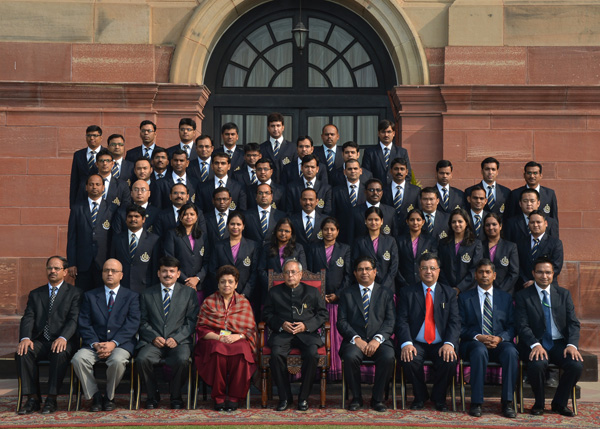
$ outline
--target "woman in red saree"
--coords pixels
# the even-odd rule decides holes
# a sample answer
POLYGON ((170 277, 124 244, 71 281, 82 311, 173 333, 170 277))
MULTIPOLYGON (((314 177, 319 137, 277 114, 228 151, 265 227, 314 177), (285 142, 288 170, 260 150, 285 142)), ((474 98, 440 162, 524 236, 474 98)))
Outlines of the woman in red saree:
POLYGON ((201 307, 196 331, 198 340, 195 351, 195 362, 199 376, 212 388, 211 396, 214 402, 215 410, 220 411, 237 409, 239 402, 246 397, 252 376, 256 368, 257 356, 257 332, 253 312, 248 300, 236 291, 239 278, 239 271, 231 265, 224 265, 217 270, 218 291, 205 299, 201 307))

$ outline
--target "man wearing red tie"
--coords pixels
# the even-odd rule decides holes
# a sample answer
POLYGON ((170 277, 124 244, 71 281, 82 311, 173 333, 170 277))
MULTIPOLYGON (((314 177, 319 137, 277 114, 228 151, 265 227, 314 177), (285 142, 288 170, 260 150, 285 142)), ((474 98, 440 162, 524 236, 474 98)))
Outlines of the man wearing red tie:
POLYGON ((456 369, 457 357, 455 349, 458 345, 460 330, 460 319, 455 290, 438 282, 440 266, 437 254, 425 253, 420 258, 419 263, 420 283, 400 289, 396 322, 396 334, 400 348, 399 354, 404 371, 413 384, 414 400, 410 409, 417 410, 422 409, 426 400, 430 397, 437 411, 447 411, 446 400, 447 385, 456 369), (433 388, 430 396, 428 393, 425 382, 423 363, 426 359, 433 361, 433 388))

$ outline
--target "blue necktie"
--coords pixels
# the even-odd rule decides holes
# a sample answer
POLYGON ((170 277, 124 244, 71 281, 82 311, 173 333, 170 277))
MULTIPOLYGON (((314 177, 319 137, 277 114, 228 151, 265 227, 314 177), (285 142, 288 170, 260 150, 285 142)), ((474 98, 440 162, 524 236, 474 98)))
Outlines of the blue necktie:
POLYGON ((326 159, 327 163, 327 167, 330 172, 333 168, 334 164, 334 159, 333 150, 329 149, 327 151, 327 157, 326 159))
POLYGON ((476 237, 479 237, 481 229, 481 216, 479 215, 475 215, 475 233, 476 237))
POLYGON ((278 160, 280 148, 280 144, 279 141, 276 141, 274 147, 274 151, 273 149, 275 159, 277 159, 278 160))
POLYGON ((390 149, 386 148, 384 148, 384 158, 386 169, 386 170, 389 169, 390 157, 390 149))
POLYGON ((92 171, 90 170, 92 169, 95 162, 95 156, 96 154, 93 150, 92 152, 91 150, 90 155, 87 161, 88 170, 92 171))
POLYGON ((113 176, 117 179, 121 178, 120 177, 120 171, 119 164, 116 162, 115 162, 112 168, 111 172, 113 176))
POLYGON ((492 313, 492 306, 489 292, 485 292, 484 311, 482 317, 483 335, 493 335, 492 320, 493 322, 492 313))
POLYGON ((364 288, 363 291, 362 302, 363 300, 363 309, 365 321, 365 327, 369 326, 368 325, 369 314, 369 310, 370 302, 367 288, 364 288))
POLYGON ((442 188, 443 197, 442 195, 443 201, 443 205, 446 211, 450 210, 449 209, 449 198, 448 191, 444 188, 442 188))
POLYGON ((164 313, 165 317, 167 317, 169 313, 170 305, 171 301, 170 297, 169 290, 168 288, 164 288, 163 290, 165 293, 165 295, 163 301, 163 305, 164 313))
POLYGON ((99 209, 98 208, 98 204, 97 202, 93 202, 92 213, 91 211, 92 224, 94 228, 96 226, 99 209))
POLYGON ((313 227, 310 216, 306 216, 307 220, 305 231, 307 237, 309 240, 312 236, 313 232, 313 227))
POLYGON ((542 345, 547 351, 551 350, 553 346, 552 331, 552 326, 551 309, 548 298, 548 291, 542 291, 543 295, 542 306, 545 318, 545 322, 546 328, 545 332, 542 338, 542 345))
POLYGON ((108 309, 109 314, 112 310, 114 305, 115 300, 114 299, 115 292, 111 290, 109 294, 108 309))
POLYGON ((433 223, 432 216, 428 214, 426 216, 426 225, 428 233, 431 234, 433 233, 433 223))
POLYGON ((251 170, 251 179, 250 177, 251 184, 255 184, 257 183, 257 179, 256 175, 255 170, 251 170))
POLYGON ((531 250, 531 254, 532 260, 536 261, 535 260, 536 257, 538 252, 540 240, 536 238, 533 238, 534 242, 533 246, 531 250))
POLYGON ((220 238, 223 238, 225 230, 225 217, 223 213, 219 213, 219 219, 218 226, 220 238))
POLYGON ((350 186, 351 190, 350 195, 350 200, 352 207, 356 207, 357 203, 357 196, 356 189, 356 185, 352 185, 350 186))
POLYGON ((48 342, 50 339, 50 332, 49 321, 55 299, 58 289, 58 287, 54 286, 53 285, 49 303, 48 314, 48 318, 45 326, 43 332, 44 337, 48 342))
POLYGON ((202 162, 201 165, 201 181, 204 182, 205 182, 208 176, 208 173, 207 162, 202 162))
POLYGON ((131 261, 133 261, 138 244, 138 240, 136 235, 134 234, 132 234, 129 246, 129 250, 130 256, 131 261))
POLYGON ((396 191, 393 202, 395 208, 397 213, 400 213, 400 209, 402 204, 403 198, 402 190, 401 186, 397 185, 396 187, 396 191))
POLYGON ((487 198, 488 202, 487 203, 490 210, 491 211, 492 211, 494 207, 496 202, 495 199, 493 192, 493 187, 490 185, 488 185, 488 191, 487 198))
POLYGON ((267 211, 265 210, 261 210, 261 216, 260 218, 261 228, 264 236, 267 233, 268 227, 267 211))

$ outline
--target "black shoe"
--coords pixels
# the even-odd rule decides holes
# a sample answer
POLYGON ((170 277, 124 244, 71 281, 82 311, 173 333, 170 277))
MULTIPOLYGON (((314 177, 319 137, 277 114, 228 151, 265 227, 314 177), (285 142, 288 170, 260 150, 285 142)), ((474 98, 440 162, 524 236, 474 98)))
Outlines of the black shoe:
POLYGON ((113 400, 109 399, 106 395, 103 399, 103 405, 102 407, 104 411, 112 411, 116 409, 116 406, 113 400))
POLYGON ((97 412, 102 411, 103 399, 102 395, 100 392, 96 392, 93 396, 92 400, 92 404, 90 408, 90 412, 97 412))
POLYGON ((276 411, 284 411, 288 409, 293 405, 293 401, 284 400, 280 400, 277 407, 276 406, 276 411))
POLYGON ((566 406, 561 406, 557 404, 552 403, 551 407, 552 411, 559 414, 563 416, 572 417, 576 414, 572 411, 566 406))
POLYGON ((39 400, 34 398, 35 397, 30 397, 25 404, 21 406, 20 410, 18 412, 19 415, 23 415, 30 414, 32 413, 40 410, 40 402, 39 400))
POLYGON ((154 398, 147 398, 145 408, 148 409, 157 409, 158 407, 159 401, 154 398))
POLYGON ((49 396, 46 400, 44 405, 42 409, 42 414, 49 414, 54 413, 57 409, 57 402, 55 398, 49 398, 49 396))
POLYGON ((362 398, 353 398, 349 405, 348 410, 351 411, 356 411, 363 407, 363 402, 362 398))
POLYGON ((411 405, 410 408, 412 410, 422 410, 424 407, 424 402, 422 401, 418 401, 414 400, 411 405))
POLYGON ((534 405, 530 411, 530 414, 534 416, 542 416, 544 413, 544 405, 540 406, 536 404, 534 404, 534 405))
POLYGON ((171 404, 170 402, 171 409, 178 410, 183 409, 183 403, 182 399, 178 398, 179 399, 171 399, 171 404))
POLYGON ((297 408, 300 411, 307 411, 309 407, 307 400, 299 400, 297 408))
POLYGON ((214 410, 217 411, 224 411, 226 406, 225 403, 226 402, 219 403, 215 402, 214 405, 214 410))
POLYGON ((508 401, 502 404, 502 413, 504 417, 509 418, 516 418, 516 411, 515 409, 512 401, 508 401))
POLYGON ((482 411, 481 404, 473 403, 472 403, 470 407, 469 414, 470 415, 474 417, 481 417, 482 413, 482 411))
POLYGON ((448 412, 448 408, 445 402, 441 402, 439 403, 435 403, 435 408, 437 411, 444 412, 448 412))
POLYGON ((235 411, 237 410, 239 406, 238 402, 233 402, 228 400, 224 402, 225 406, 225 411, 235 411))
POLYGON ((383 412, 387 411, 387 407, 386 406, 383 402, 379 401, 375 402, 372 402, 371 405, 373 410, 379 412, 383 412))

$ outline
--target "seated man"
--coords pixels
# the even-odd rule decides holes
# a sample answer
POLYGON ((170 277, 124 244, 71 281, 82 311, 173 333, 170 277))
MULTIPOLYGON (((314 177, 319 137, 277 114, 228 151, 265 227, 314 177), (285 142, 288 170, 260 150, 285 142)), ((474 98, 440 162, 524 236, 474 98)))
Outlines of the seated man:
POLYGON ((19 336, 21 340, 17 348, 16 364, 22 385, 22 394, 29 398, 19 411, 20 415, 29 414, 40 409, 41 396, 38 388, 38 360, 49 360, 48 395, 41 414, 50 414, 57 410, 57 397, 72 355, 78 345, 76 341, 77 321, 82 290, 64 282, 68 266, 66 258, 59 256, 52 256, 46 262, 46 272, 48 283, 30 292, 26 308, 20 324, 19 336))
POLYGON ((81 383, 85 398, 93 400, 90 412, 107 411, 115 410, 114 397, 115 389, 122 378, 127 364, 133 352, 137 341, 136 336, 140 322, 139 294, 129 289, 120 287, 120 282, 123 276, 123 269, 121 263, 115 259, 109 259, 103 264, 102 275, 104 287, 91 290, 84 294, 79 316, 79 331, 82 341, 82 347, 75 355, 72 360, 74 370, 81 383), (99 390, 94 375, 93 365, 100 360, 105 360, 107 365, 107 383, 104 398, 99 390))
POLYGON ((188 371, 188 366, 193 344, 192 336, 194 332, 199 311, 199 305, 195 289, 183 285, 177 282, 180 275, 180 263, 175 257, 165 256, 159 260, 158 275, 160 282, 143 292, 141 296, 141 322, 139 334, 138 354, 136 360, 137 366, 147 391, 146 409, 156 409, 159 401, 156 382, 154 378, 154 365, 158 364, 161 358, 165 359, 166 365, 171 368, 172 374, 170 385, 171 409, 180 409, 184 406, 181 397, 181 387, 184 381, 184 376, 188 371))
POLYGON ((428 360, 433 361, 433 386, 431 397, 437 411, 448 411, 446 404, 446 394, 448 384, 456 370, 457 357, 455 348, 458 343, 460 331, 460 319, 455 291, 448 286, 438 283, 440 265, 438 256, 432 253, 425 253, 419 259, 419 270, 421 282, 411 286, 401 288, 398 298, 398 306, 396 324, 396 334, 400 348, 400 356, 404 370, 413 384, 414 400, 410 409, 417 410, 424 408, 424 403, 429 397, 425 383, 423 361, 428 360))
POLYGON ((371 405, 375 411, 382 412, 387 411, 383 401, 383 393, 393 371, 394 359, 394 347, 390 337, 393 333, 395 320, 393 296, 391 291, 375 282, 376 272, 376 262, 368 257, 360 257, 354 263, 354 275, 358 284, 345 288, 339 297, 337 327, 340 334, 343 338, 339 353, 344 363, 344 371, 352 397, 349 407, 349 411, 357 411, 363 404, 360 381, 360 365, 364 359, 375 360, 375 377, 371 405))
POLYGON ((269 338, 269 345, 271 349, 271 358, 270 363, 273 379, 278 389, 279 401, 276 411, 285 411, 293 404, 293 400, 287 367, 287 359, 291 348, 300 348, 302 355, 302 383, 298 399, 298 410, 303 411, 308 410, 308 398, 315 378, 318 360, 318 348, 324 345, 317 330, 328 320, 328 312, 321 294, 318 289, 301 283, 303 266, 296 260, 291 259, 284 262, 283 267, 284 283, 273 287, 269 290, 263 312, 263 319, 272 332, 269 338))
POLYGON ((553 411, 564 416, 574 416, 573 412, 567 407, 568 399, 573 388, 579 379, 583 369, 583 359, 578 349, 580 333, 580 323, 575 314, 574 305, 569 290, 552 284, 554 276, 553 263, 549 258, 541 257, 536 260, 533 266, 534 285, 526 288, 517 294, 515 300, 515 324, 519 338, 519 344, 522 360, 527 363, 527 375, 535 397, 535 403, 530 413, 534 415, 543 415, 545 398, 545 375, 549 363, 555 364, 563 370, 551 407, 553 411))
POLYGON ((477 287, 460 294, 458 302, 462 325, 461 332, 460 355, 465 360, 470 361, 471 367, 471 405, 469 414, 476 417, 481 417, 481 406, 483 402, 483 390, 488 361, 499 362, 502 366, 502 394, 501 399, 503 415, 508 418, 516 418, 513 400, 518 371, 518 353, 513 341, 514 337, 513 306, 511 295, 499 289, 493 287, 493 283, 496 278, 495 265, 488 259, 481 259, 476 267, 475 276, 477 287))

